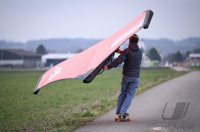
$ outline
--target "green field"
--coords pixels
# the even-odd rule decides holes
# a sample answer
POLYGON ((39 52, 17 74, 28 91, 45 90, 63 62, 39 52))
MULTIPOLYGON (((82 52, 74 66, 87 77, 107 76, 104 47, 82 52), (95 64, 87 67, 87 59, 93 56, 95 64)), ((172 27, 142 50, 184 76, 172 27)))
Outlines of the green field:
POLYGON ((189 67, 189 69, 197 71, 200 70, 200 66, 195 66, 197 67, 189 67))
MULTIPOLYGON (((85 84, 78 80, 67 80, 58 82, 47 86, 40 91, 39 95, 33 95, 32 92, 38 79, 42 72, 38 71, 1 71, 0 74, 0 131, 67 131, 71 131, 84 124, 95 119, 98 116, 115 107, 116 103, 117 96, 120 89, 121 75, 121 70, 111 70, 105 72, 97 77, 93 82, 89 84, 85 84)), ((138 89, 137 94, 142 92, 147 89, 157 84, 183 74, 183 72, 176 72, 169 69, 152 69, 148 70, 142 70, 141 75, 141 81, 140 86, 138 89)))

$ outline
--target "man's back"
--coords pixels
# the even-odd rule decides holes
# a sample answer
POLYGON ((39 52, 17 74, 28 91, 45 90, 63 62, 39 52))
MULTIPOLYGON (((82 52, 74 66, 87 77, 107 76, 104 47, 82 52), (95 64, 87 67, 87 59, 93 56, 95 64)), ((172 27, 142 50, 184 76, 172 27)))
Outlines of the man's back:
POLYGON ((122 52, 126 52, 125 55, 126 53, 126 58, 124 62, 123 70, 123 74, 124 76, 137 77, 137 79, 140 75, 140 69, 142 57, 142 51, 140 49, 134 50, 133 50, 129 48, 126 49, 122 52))

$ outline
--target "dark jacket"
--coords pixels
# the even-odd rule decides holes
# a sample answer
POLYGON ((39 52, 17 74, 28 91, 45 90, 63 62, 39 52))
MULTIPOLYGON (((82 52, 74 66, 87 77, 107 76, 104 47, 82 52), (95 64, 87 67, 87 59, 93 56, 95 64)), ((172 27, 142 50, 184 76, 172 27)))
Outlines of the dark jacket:
POLYGON ((126 76, 135 77, 139 78, 140 74, 140 69, 142 57, 142 53, 140 49, 135 50, 128 48, 126 49, 120 54, 118 58, 117 58, 111 63, 107 66, 109 70, 110 69, 114 67, 116 67, 120 64, 124 62, 123 71, 123 75, 126 76))

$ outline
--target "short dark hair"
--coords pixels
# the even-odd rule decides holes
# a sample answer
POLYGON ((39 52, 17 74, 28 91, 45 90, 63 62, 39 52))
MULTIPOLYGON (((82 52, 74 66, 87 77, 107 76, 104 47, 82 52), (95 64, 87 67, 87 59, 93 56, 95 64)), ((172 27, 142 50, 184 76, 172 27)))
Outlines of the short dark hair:
POLYGON ((137 44, 139 40, 139 38, 137 34, 133 34, 129 39, 129 43, 136 43, 137 44))

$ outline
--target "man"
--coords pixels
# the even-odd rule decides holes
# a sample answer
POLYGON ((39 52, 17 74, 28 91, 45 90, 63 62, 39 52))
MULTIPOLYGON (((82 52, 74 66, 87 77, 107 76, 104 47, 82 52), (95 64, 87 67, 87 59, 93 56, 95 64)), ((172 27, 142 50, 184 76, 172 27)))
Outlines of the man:
MULTIPOLYGON (((112 69, 110 68, 116 67, 120 64, 124 62, 123 71, 123 76, 121 84, 121 92, 119 96, 118 95, 118 100, 116 114, 118 115, 122 115, 127 116, 129 115, 127 112, 128 109, 131 103, 131 102, 139 83, 140 71, 141 61, 142 57, 142 53, 138 46, 138 43, 139 39, 138 35, 135 34, 129 38, 129 46, 125 50, 121 51, 121 53, 118 58, 117 58, 111 63, 105 66, 104 69, 105 70, 112 69)), ((120 52, 120 50, 117 50, 117 52, 120 52)))

